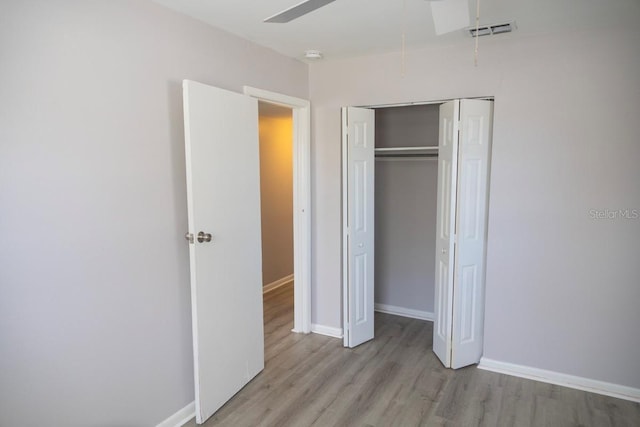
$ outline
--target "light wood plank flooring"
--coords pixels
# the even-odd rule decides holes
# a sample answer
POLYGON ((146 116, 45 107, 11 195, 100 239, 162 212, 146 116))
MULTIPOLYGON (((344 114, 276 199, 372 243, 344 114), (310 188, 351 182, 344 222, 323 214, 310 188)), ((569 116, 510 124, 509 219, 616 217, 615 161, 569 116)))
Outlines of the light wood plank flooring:
MULTIPOLYGON (((209 427, 220 426, 247 427, 252 426, 496 426, 640 426, 640 404, 548 384, 480 370, 474 366, 454 371, 443 368, 431 350, 432 323, 384 314, 376 313, 376 339, 355 349, 343 349, 341 340, 314 334, 305 335, 291 333, 293 322, 293 289, 290 285, 264 295, 266 369, 203 425, 209 427)), ((193 420, 188 426, 196 426, 193 420)))

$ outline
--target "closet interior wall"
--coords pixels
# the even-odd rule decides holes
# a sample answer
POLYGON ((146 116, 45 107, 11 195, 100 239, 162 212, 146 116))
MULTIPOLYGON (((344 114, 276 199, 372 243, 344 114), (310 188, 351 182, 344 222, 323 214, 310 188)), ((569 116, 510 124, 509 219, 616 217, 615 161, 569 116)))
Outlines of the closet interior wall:
MULTIPOLYGON (((427 318, 433 318, 435 283, 435 252, 437 201, 437 157, 385 157, 377 153, 375 167, 375 301, 377 309, 409 313, 427 318)), ((439 104, 376 108, 375 140, 377 148, 431 146, 438 146, 439 104)))

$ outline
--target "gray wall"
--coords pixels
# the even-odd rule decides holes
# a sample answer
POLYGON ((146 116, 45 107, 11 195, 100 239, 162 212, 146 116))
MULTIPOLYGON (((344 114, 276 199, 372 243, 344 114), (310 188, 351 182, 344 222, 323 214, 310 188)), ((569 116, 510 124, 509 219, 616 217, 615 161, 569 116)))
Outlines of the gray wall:
MULTIPOLYGON (((474 68, 472 40, 462 44, 408 51, 405 76, 401 76, 399 52, 316 63, 310 66, 310 92, 313 108, 313 263, 313 323, 341 327, 340 218, 340 106, 369 105, 492 95, 496 97, 489 212, 484 356, 488 358, 640 388, 640 343, 638 302, 640 298, 640 219, 592 219, 590 209, 640 209, 640 143, 640 100, 640 26, 621 14, 618 27, 517 38, 517 33, 480 40, 479 66, 474 68)), ((633 9, 639 18, 640 2, 633 9)), ((612 4, 611 13, 617 13, 617 6, 612 4)))
POLYGON ((393 147, 438 146, 439 119, 439 104, 425 104, 423 105, 401 106, 377 108, 375 110, 376 121, 375 128, 375 143, 376 147, 393 147))
POLYGON ((434 308, 435 251, 437 200, 437 160, 431 159, 377 159, 375 169, 375 303, 432 313, 434 308))
POLYGON ((245 84, 304 98, 308 97, 307 66, 145 1, 40 1, 4 0, 0 9, 0 292, 0 426, 148 426, 156 424, 194 400, 188 250, 183 235, 187 229, 181 79, 188 78, 239 92, 245 84))
POLYGON ((259 103, 260 174, 261 188, 262 254, 263 286, 293 274, 293 125, 291 108, 274 107, 268 104, 259 103))
MULTIPOLYGON (((437 160, 433 158, 391 158, 377 157, 375 165, 375 303, 432 313, 434 304, 436 216, 437 212, 437 160)), ((382 108, 376 110, 376 147, 423 146, 438 146, 439 104, 417 106, 382 108)))

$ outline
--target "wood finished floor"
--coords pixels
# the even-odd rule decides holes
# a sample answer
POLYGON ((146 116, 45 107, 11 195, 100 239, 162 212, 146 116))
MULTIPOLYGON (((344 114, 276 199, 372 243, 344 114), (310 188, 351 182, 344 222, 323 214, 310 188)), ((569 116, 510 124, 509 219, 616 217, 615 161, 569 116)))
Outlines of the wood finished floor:
MULTIPOLYGON (((474 366, 454 371, 443 368, 431 350, 433 323, 389 315, 376 313, 376 339, 355 349, 343 349, 341 340, 314 334, 307 335, 291 333, 293 322, 293 288, 289 286, 268 293, 264 299, 265 321, 265 370, 234 397, 203 425, 208 427, 221 426, 245 427, 262 426, 492 426, 640 426, 640 404, 562 387, 480 370, 474 366)), ((192 420, 187 426, 196 426, 192 420)))

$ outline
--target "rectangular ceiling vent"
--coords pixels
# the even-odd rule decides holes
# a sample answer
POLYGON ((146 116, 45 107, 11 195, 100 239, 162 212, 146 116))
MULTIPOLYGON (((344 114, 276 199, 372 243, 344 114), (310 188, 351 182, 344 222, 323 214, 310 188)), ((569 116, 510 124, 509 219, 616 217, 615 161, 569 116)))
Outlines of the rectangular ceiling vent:
POLYGON ((504 23, 479 26, 476 31, 476 27, 470 27, 466 29, 466 30, 471 37, 493 35, 511 32, 517 28, 514 21, 504 23))

